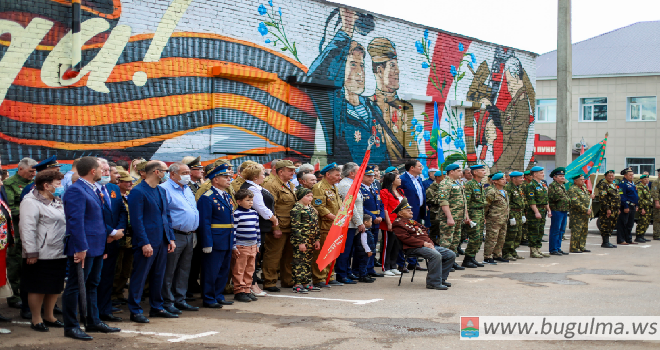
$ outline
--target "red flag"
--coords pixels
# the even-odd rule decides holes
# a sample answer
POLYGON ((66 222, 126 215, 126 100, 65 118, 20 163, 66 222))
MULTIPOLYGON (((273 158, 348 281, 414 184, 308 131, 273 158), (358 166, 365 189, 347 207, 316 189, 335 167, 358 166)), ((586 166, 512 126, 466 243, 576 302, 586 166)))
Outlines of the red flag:
MULTIPOLYGON (((589 175, 587 177, 585 182, 589 192, 592 192, 592 186, 589 175)), ((585 151, 584 144, 581 144, 581 150, 580 155, 583 155, 585 151)), ((589 174, 589 172, 587 169, 584 173, 589 174)), ((591 164, 592 166, 594 165, 592 164, 591 164)))
POLYGON ((314 167, 314 172, 319 171, 320 171, 320 161, 321 160, 317 159, 315 164, 314 167))
POLYGON ((370 150, 368 149, 365 155, 361 166, 359 167, 358 172, 349 190, 346 195, 338 213, 328 233, 327 237, 317 260, 319 270, 323 270, 326 266, 332 262, 344 251, 345 245, 345 240, 349 224, 352 218, 354 205, 370 156, 370 150))

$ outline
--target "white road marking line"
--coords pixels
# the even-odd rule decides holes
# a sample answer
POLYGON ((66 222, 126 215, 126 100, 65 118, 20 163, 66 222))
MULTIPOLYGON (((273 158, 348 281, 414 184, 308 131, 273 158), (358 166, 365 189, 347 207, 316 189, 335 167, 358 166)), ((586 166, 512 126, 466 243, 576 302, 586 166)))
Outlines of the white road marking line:
POLYGON ((15 321, 10 322, 13 324, 15 324, 30 325, 31 325, 31 322, 15 321))
POLYGON ((127 330, 123 330, 119 333, 132 333, 146 335, 151 335, 167 337, 173 337, 172 339, 168 339, 169 342, 182 342, 188 340, 212 335, 219 333, 214 331, 213 331, 196 334, 180 334, 168 333, 148 332, 127 330))
POLYGON ((355 304, 353 305, 362 305, 370 303, 372 303, 384 300, 385 299, 356 300, 338 299, 325 298, 321 298, 307 297, 297 296, 279 295, 269 294, 269 297, 275 297, 292 298, 307 299, 318 300, 337 301, 350 302, 355 304))

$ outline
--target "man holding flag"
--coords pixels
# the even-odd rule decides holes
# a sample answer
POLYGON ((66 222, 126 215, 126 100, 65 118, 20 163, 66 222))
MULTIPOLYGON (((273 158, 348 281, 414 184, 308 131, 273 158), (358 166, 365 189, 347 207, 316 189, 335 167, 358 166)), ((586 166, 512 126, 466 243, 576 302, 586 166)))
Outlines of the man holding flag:
MULTIPOLYGON (((337 259, 336 268, 336 280, 341 283, 348 284, 356 284, 357 282, 350 278, 350 263, 352 252, 353 241, 355 234, 364 232, 366 229, 363 223, 363 198, 359 190, 366 167, 366 161, 361 168, 356 163, 350 162, 345 164, 342 170, 342 175, 343 179, 338 184, 338 191, 344 202, 341 210, 340 208, 340 215, 346 210, 345 218, 340 220, 348 221, 348 229, 345 238, 344 249, 337 259), (346 208, 347 202, 355 203, 346 208), (349 214, 348 210, 352 210, 352 218, 349 214)), ((344 226, 345 222, 336 222, 332 224, 344 226)), ((325 246, 322 251, 325 251, 325 246)))

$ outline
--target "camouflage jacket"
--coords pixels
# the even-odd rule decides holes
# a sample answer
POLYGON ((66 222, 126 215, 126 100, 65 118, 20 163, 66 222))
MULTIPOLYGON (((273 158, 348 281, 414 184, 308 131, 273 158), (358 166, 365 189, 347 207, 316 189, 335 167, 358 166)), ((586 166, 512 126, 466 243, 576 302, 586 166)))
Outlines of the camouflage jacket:
POLYGON ((619 210, 621 204, 620 199, 619 192, 617 187, 614 183, 610 184, 604 179, 603 179, 597 184, 596 189, 597 197, 599 201, 600 205, 600 209, 604 212, 608 210, 614 211, 619 210))
POLYGON ((544 183, 540 183, 533 179, 524 189, 528 205, 536 205, 539 210, 538 206, 544 206, 548 204, 548 187, 544 183))
POLYGON ((320 234, 318 218, 318 213, 311 205, 305 206, 298 202, 293 207, 290 212, 291 222, 291 241, 292 245, 297 246, 301 244, 311 245, 315 242, 320 240, 320 234))
MULTIPOLYGON (((452 212, 460 212, 461 210, 465 210, 465 198, 464 189, 462 185, 448 177, 440 183, 438 191, 434 194, 439 197, 436 199, 440 207, 444 206, 448 206, 452 212)), ((440 210, 437 212, 442 215, 444 211, 440 210)))
POLYGON ((651 196, 653 201, 660 201, 660 178, 653 183, 652 182, 651 191, 651 196))
POLYGON ((570 204, 570 199, 568 193, 565 186, 556 181, 550 184, 548 188, 548 193, 549 205, 551 210, 560 211, 568 211, 570 204))
POLYGON ((483 209, 485 204, 485 197, 484 188, 482 183, 478 182, 474 179, 469 181, 464 185, 465 197, 468 209, 483 209))
POLYGON ((488 192, 485 198, 485 210, 484 210, 487 221, 493 219, 499 222, 508 219, 509 211, 509 197, 505 194, 503 195, 498 189, 493 186, 493 189, 488 192))
POLYGON ((509 182, 504 188, 507 193, 509 200, 509 206, 511 210, 515 209, 516 210, 524 210, 526 207, 526 203, 524 191, 522 189, 523 184, 519 186, 514 185, 513 182, 509 182))
POLYGON ((586 186, 579 187, 573 184, 567 192, 570 200, 569 204, 571 215, 578 214, 585 214, 589 208, 590 200, 590 196, 587 190, 586 186))
POLYGON ((312 191, 314 199, 312 204, 317 211, 321 221, 321 229, 325 232, 329 231, 332 225, 333 221, 324 217, 328 214, 337 215, 342 204, 340 196, 336 186, 329 184, 327 180, 323 179, 321 181, 314 185, 312 191))
POLYGON ((651 195, 651 191, 648 186, 643 184, 641 182, 636 186, 639 198, 639 199, 638 203, 640 208, 642 208, 648 211, 649 210, 653 208, 653 200, 651 195))
POLYGON ((426 196, 427 200, 426 203, 429 207, 429 211, 436 214, 441 210, 439 193, 440 183, 433 182, 426 191, 426 196))

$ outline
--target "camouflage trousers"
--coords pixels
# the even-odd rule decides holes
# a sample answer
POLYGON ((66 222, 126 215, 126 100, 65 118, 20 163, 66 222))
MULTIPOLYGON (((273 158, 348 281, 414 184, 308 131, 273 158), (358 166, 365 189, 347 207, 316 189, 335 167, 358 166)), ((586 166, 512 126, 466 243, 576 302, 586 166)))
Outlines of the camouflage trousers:
POLYGON ((542 244, 541 240, 544 233, 544 229, 546 220, 547 211, 544 206, 539 205, 538 210, 541 216, 541 219, 536 219, 534 212, 530 209, 527 213, 526 217, 527 219, 528 239, 529 241, 528 246, 531 248, 541 248, 542 244))
MULTIPOLYGON (((524 240, 525 241, 529 240, 528 239, 528 221, 525 221, 527 222, 521 224, 520 229, 519 227, 521 234, 521 240, 518 241, 515 247, 516 249, 520 246, 520 242, 524 240)), ((524 213, 520 216, 526 216, 526 210, 523 209, 522 213, 524 213)))
POLYGON ((489 217, 486 221, 486 238, 484 244, 484 259, 502 257, 502 251, 505 241, 507 229, 507 219, 503 219, 498 217, 489 217))
POLYGON ((588 231, 589 216, 583 213, 577 213, 571 210, 570 215, 570 225, 569 225, 571 234, 570 245, 570 252, 574 252, 581 251, 585 249, 586 239, 588 231))
POLYGON ((605 211, 601 209, 599 214, 598 223, 598 227, 600 231, 602 236, 606 236, 608 237, 611 235, 617 224, 619 215, 619 210, 617 209, 613 210, 609 218, 607 216, 605 211))
POLYGON ((636 230, 635 234, 638 236, 643 236, 646 232, 651 222, 652 217, 653 215, 652 210, 652 206, 651 208, 645 207, 647 208, 640 208, 639 213, 639 217, 637 223, 636 230), (644 209, 646 212, 646 214, 641 214, 641 209, 644 209))
POLYGON ((653 219, 653 238, 660 238, 660 209, 654 208, 653 219))
POLYGON ((447 219, 444 214, 445 213, 438 215, 439 220, 437 220, 439 228, 439 234, 438 245, 451 250, 455 253, 457 252, 457 248, 461 238, 461 232, 462 224, 465 215, 463 210, 457 210, 451 212, 455 225, 451 226, 447 225, 447 219))
POLYGON ((297 246, 293 247, 292 275, 294 285, 306 285, 312 282, 312 262, 314 254, 313 245, 311 244, 307 244, 307 249, 305 252, 301 252, 297 246))
POLYGON ((475 227, 471 227, 468 225, 464 225, 463 230, 466 230, 465 234, 469 240, 467 247, 465 251, 465 255, 471 257, 475 257, 481 247, 482 240, 484 228, 484 213, 483 209, 469 209, 468 213, 470 220, 477 224, 475 227))
POLYGON ((522 238, 523 228, 526 224, 523 224, 522 221, 523 212, 512 209, 509 214, 509 219, 515 218, 516 225, 511 226, 507 220, 507 229, 505 241, 503 249, 503 256, 512 255, 516 255, 516 249, 519 245, 522 238))

